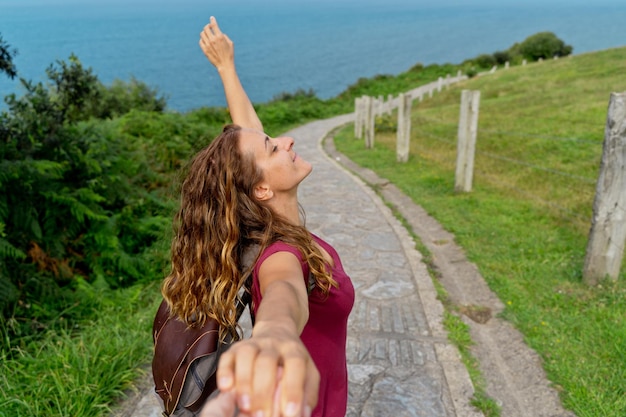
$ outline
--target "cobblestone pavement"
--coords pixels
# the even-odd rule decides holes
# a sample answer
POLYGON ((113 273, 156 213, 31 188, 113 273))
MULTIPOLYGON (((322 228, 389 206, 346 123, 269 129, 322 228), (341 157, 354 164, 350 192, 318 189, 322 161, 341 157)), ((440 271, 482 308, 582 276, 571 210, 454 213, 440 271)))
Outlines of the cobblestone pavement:
MULTIPOLYGON (((298 128, 286 134, 295 137, 295 151, 314 165, 313 173, 300 185, 299 196, 305 211, 307 227, 337 248, 347 273, 352 277, 356 292, 356 302, 350 318, 347 354, 349 366, 349 402, 347 416, 373 416, 462 417, 483 416, 469 404, 473 389, 466 370, 461 363, 457 349, 449 343, 442 325, 443 307, 438 300, 431 280, 410 236, 374 192, 324 153, 320 144, 322 137, 334 128, 353 120, 353 114, 315 122, 298 128)), ((151 390, 146 389, 134 400, 135 406, 118 415, 141 417, 160 416, 160 410, 151 390)))

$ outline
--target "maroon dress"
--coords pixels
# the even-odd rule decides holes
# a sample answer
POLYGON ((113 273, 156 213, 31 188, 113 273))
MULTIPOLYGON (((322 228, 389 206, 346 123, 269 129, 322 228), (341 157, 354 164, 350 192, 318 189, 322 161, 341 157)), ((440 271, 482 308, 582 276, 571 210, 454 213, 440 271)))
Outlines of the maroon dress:
MULTIPOLYGON (((301 339, 308 350, 317 367, 321 377, 318 404, 312 413, 312 417, 344 417, 347 409, 348 381, 346 355, 347 321, 354 302, 354 288, 350 279, 343 269, 339 256, 333 247, 317 236, 312 235, 313 239, 332 256, 334 265, 331 269, 333 279, 339 284, 338 288, 331 287, 330 293, 325 297, 317 286, 309 295, 309 319, 302 332, 301 339)), ((302 255, 297 248, 279 241, 274 243, 264 250, 254 268, 252 290, 253 304, 255 315, 261 301, 260 286, 258 278, 259 269, 264 261, 272 254, 285 251, 294 254, 300 261, 305 282, 308 287, 309 268, 302 255)))

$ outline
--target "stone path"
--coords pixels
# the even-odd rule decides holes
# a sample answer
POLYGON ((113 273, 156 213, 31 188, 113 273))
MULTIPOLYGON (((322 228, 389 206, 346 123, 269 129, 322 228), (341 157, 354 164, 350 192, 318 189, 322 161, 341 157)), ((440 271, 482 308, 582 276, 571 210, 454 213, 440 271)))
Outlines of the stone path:
POLYGON ((356 291, 356 302, 349 321, 348 356, 350 382, 348 416, 480 416, 469 404, 473 389, 456 349, 449 344, 441 323, 443 309, 436 296, 432 282, 418 252, 414 248, 414 243, 404 228, 370 188, 329 158, 320 146, 320 140, 335 126, 348 122, 351 115, 308 124, 289 133, 296 139, 296 150, 313 164, 313 173, 301 185, 300 200, 307 214, 307 226, 334 245, 340 254, 346 270, 352 278, 356 291))

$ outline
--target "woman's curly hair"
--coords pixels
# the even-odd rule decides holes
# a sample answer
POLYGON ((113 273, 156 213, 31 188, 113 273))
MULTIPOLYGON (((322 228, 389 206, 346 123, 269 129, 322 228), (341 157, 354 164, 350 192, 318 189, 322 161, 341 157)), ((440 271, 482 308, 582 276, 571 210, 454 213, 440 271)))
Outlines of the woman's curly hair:
POLYGON ((237 339, 236 303, 239 291, 252 270, 244 267, 243 261, 245 250, 256 245, 262 250, 275 241, 280 240, 299 249, 309 266, 317 287, 326 295, 332 286, 337 286, 326 267, 324 259, 305 227, 291 224, 254 197, 253 189, 263 178, 263 172, 256 166, 252 154, 242 154, 239 149, 240 126, 229 124, 211 144, 196 154, 188 167, 186 176, 182 184, 180 208, 174 219, 174 237, 171 249, 172 271, 165 279, 162 289, 162 293, 173 315, 177 316, 191 326, 202 325, 208 317, 217 320, 221 326, 221 337, 228 333, 237 339))

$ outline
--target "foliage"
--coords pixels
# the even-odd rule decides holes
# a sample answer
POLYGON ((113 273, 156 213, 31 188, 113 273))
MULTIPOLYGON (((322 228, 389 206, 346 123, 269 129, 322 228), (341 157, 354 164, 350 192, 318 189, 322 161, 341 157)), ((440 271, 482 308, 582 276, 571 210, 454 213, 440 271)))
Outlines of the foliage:
POLYGON ((495 60, 495 64, 499 65, 503 65, 511 61, 511 53, 508 51, 497 51, 493 53, 493 59, 495 60))
POLYGON ((107 87, 103 85, 99 85, 99 100, 93 103, 93 108, 91 112, 93 116, 100 119, 113 118, 123 115, 133 110, 137 110, 149 112, 163 112, 166 107, 166 98, 162 96, 159 97, 157 90, 149 87, 149 86, 133 77, 128 83, 120 80, 114 80, 111 86, 107 87))
MULTIPOLYGON (((123 287, 155 275, 163 265, 162 256, 149 251, 169 227, 172 204, 164 199, 159 187, 169 184, 165 170, 156 171, 150 150, 153 142, 139 140, 123 133, 124 124, 94 120, 94 108, 104 109, 99 100, 104 89, 90 69, 85 69, 74 55, 66 62, 59 62, 47 69, 50 86, 20 80, 27 93, 18 99, 13 93, 5 98, 9 110, 0 114, 0 285, 5 290, 0 298, 0 311, 15 323, 9 330, 9 336, 23 336, 46 329, 47 323, 77 301, 74 292, 77 278, 106 287, 123 287)), ((189 146, 183 146, 183 151, 175 152, 177 164, 188 155, 189 146)), ((148 102, 154 99, 146 95, 141 101, 148 102)), ((153 140, 164 138, 146 133, 153 140)))
POLYGON ((440 77, 444 78, 448 75, 456 74, 459 68, 457 65, 449 64, 433 64, 425 66, 419 63, 407 71, 396 76, 386 75, 377 75, 371 78, 359 78, 356 83, 351 85, 334 99, 343 102, 350 111, 353 111, 354 99, 364 95, 373 96, 382 96, 386 98, 389 95, 396 95, 426 83, 435 81, 440 77))
POLYGON ((553 58, 555 56, 566 56, 571 54, 573 49, 570 45, 566 45, 564 41, 560 39, 552 32, 540 32, 526 38, 523 42, 514 44, 506 50, 502 51, 497 51, 492 54, 481 54, 473 58, 465 60, 460 66, 464 68, 466 73, 470 78, 477 74, 478 70, 486 70, 491 68, 495 65, 503 65, 508 61, 511 65, 519 64, 525 59, 532 62, 541 59, 553 58))
POLYGON ((481 54, 474 59, 474 62, 479 68, 484 69, 489 69, 493 67, 493 66, 497 64, 497 62, 493 55, 487 54, 481 54))
POLYGON ((531 36, 526 39, 517 47, 519 54, 528 59, 534 61, 542 59, 552 58, 556 56, 563 57, 571 54, 573 49, 571 45, 567 45, 552 32, 541 32, 531 36))
POLYGON ((17 70, 13 62, 13 58, 17 55, 17 50, 13 48, 4 40, 0 33, 0 73, 3 73, 9 77, 9 78, 14 79, 17 75, 17 70))
POLYGON ((275 135, 282 133, 285 129, 307 121, 318 119, 326 118, 344 111, 345 107, 341 103, 329 101, 323 101, 316 96, 313 90, 304 91, 300 89, 293 93, 288 93, 284 92, 276 96, 270 102, 254 106, 267 132, 271 132, 275 135))

